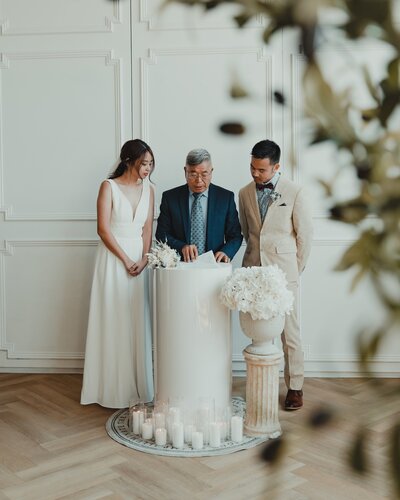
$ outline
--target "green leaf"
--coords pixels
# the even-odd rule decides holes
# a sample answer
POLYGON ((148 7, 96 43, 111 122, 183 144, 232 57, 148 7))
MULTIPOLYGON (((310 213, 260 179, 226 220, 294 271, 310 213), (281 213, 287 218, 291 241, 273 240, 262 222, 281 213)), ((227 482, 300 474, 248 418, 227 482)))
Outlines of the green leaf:
POLYGON ((369 180, 370 177, 372 172, 372 168, 370 164, 367 160, 365 160, 361 161, 355 162, 354 166, 356 169, 357 177, 362 180, 369 180))
POLYGON ((347 0, 347 7, 352 18, 366 20, 381 24, 388 18, 390 10, 390 0, 347 0))
POLYGON ((376 86, 373 82, 371 78, 370 73, 368 69, 364 64, 361 68, 364 78, 364 80, 366 84, 371 96, 375 101, 378 104, 380 104, 380 99, 377 90, 376 86))
POLYGON ((351 283, 350 290, 352 292, 354 291, 356 287, 367 272, 367 268, 365 267, 361 267, 353 278, 351 283))
POLYGON ((230 96, 234 99, 238 99, 245 98, 249 96, 249 94, 245 88, 237 81, 236 81, 232 83, 230 90, 230 96))
POLYGON ((364 219, 368 214, 368 209, 367 205, 363 202, 358 200, 353 200, 346 203, 341 203, 334 206, 330 209, 331 217, 334 220, 339 220, 343 222, 353 224, 358 223, 364 219))
POLYGON ((333 410, 329 408, 324 407, 320 407, 312 412, 309 418, 309 425, 314 428, 318 428, 323 427, 331 423, 334 415, 333 410))
POLYGON ((365 109, 361 110, 361 117, 364 122, 368 122, 376 118, 378 115, 379 110, 376 108, 367 108, 369 109, 365 109))
POLYGON ((282 455, 284 448, 284 443, 285 443, 283 438, 280 437, 275 439, 269 440, 263 449, 261 455, 262 460, 272 465, 278 462, 282 455))
POLYGON ((362 367, 365 371, 369 372, 368 364, 370 360, 374 358, 378 351, 383 339, 385 336, 385 330, 379 329, 374 332, 372 336, 369 332, 363 331, 358 335, 357 340, 358 345, 357 349, 360 355, 360 362, 362 367))
POLYGON ((339 147, 347 147, 355 142, 355 132, 349 121, 349 106, 338 93, 337 94, 331 86, 325 79, 319 66, 314 62, 307 64, 303 77, 303 86, 304 104, 306 112, 317 123, 319 128, 322 129, 331 140, 334 140, 339 147))
POLYGON ((394 426, 392 430, 392 436, 390 440, 391 444, 390 449, 390 465, 392 469, 392 476, 393 476, 396 495, 400 498, 400 422, 397 422, 394 426))
POLYGON ((309 61, 312 61, 314 57, 315 47, 315 42, 317 30, 316 25, 307 26, 301 26, 301 42, 303 49, 304 54, 309 61))
POLYGON ((347 23, 345 24, 344 29, 349 38, 354 39, 356 39, 362 36, 368 24, 366 20, 362 19, 352 19, 347 23))
POLYGON ((241 28, 247 24, 247 23, 251 18, 251 16, 245 13, 243 13, 234 17, 234 19, 238 27, 241 28))
POLYGON ((270 39, 275 32, 279 31, 280 27, 277 25, 273 23, 271 23, 264 31, 263 36, 263 40, 267 46, 270 40, 270 39))
POLYGON ((333 195, 333 189, 332 182, 328 182, 321 179, 318 179, 317 181, 322 188, 324 189, 325 195, 325 196, 330 197, 334 196, 333 195))
POLYGON ((204 3, 205 10, 211 10, 217 7, 221 2, 217 0, 209 0, 204 3))
POLYGON ((365 474, 368 470, 367 458, 365 451, 365 430, 359 429, 352 444, 350 451, 349 458, 350 465, 354 471, 360 474, 365 474))
POLYGON ((314 132, 314 135, 311 141, 310 142, 311 145, 317 144, 325 141, 332 140, 332 137, 322 128, 317 128, 319 129, 314 132))
POLYGON ((397 106, 400 100, 400 58, 399 56, 389 62, 387 69, 387 78, 386 78, 380 82, 380 86, 383 92, 384 96, 379 110, 378 117, 382 125, 385 126, 389 118, 397 106))
POLYGON ((377 249, 380 242, 380 236, 371 230, 367 231, 363 232, 359 239, 350 246, 344 253, 339 263, 334 268, 335 271, 343 271, 348 269, 355 265, 359 265, 362 269, 369 270, 371 261, 377 253, 377 249))
POLYGON ((225 122, 220 125, 220 131, 225 134, 232 135, 243 135, 246 129, 244 125, 242 123, 238 122, 225 122))
POLYGON ((276 103, 281 105, 284 106, 286 102, 284 94, 278 91, 274 91, 273 94, 274 100, 276 103))

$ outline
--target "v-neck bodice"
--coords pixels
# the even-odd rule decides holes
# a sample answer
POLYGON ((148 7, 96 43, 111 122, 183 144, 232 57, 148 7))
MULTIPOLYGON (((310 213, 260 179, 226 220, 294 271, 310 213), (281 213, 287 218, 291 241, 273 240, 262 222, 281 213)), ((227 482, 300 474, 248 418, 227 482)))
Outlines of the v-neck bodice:
POLYGON ((142 229, 148 215, 150 194, 150 184, 148 179, 144 179, 142 187, 142 192, 137 206, 134 213, 132 204, 115 181, 111 179, 107 179, 111 186, 112 194, 111 232, 116 236, 127 238, 141 238, 142 234, 142 229))

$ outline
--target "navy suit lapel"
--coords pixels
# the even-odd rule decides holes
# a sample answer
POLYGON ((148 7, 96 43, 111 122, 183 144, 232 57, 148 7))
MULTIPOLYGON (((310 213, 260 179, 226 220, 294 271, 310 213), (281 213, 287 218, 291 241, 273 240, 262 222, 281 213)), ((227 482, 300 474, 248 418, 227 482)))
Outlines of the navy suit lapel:
POLYGON ((206 236, 206 249, 208 250, 213 247, 212 240, 213 235, 210 228, 214 227, 216 211, 217 211, 217 196, 215 196, 215 187, 211 184, 209 185, 208 198, 207 213, 206 236))
POLYGON ((190 243, 190 233, 189 210, 189 190, 186 184, 182 190, 179 197, 180 212, 182 215, 182 220, 184 231, 186 241, 190 243))

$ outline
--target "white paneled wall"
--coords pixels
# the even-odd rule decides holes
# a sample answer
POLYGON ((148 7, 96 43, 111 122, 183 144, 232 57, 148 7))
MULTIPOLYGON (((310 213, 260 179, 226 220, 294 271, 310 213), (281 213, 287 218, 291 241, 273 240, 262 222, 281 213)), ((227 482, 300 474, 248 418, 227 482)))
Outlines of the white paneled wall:
MULTIPOLYGON (((307 147, 301 111, 303 98, 301 88, 302 56, 291 34, 278 34, 268 47, 261 42, 264 20, 259 17, 239 32, 230 20, 238 7, 233 5, 204 14, 199 10, 176 6, 159 12, 160 0, 0 0, 0 6, 0 324, 0 371, 76 371, 82 368, 93 260, 96 242, 95 203, 99 185, 113 167, 123 141, 138 136, 149 142, 157 156, 155 173, 157 210, 162 191, 184 182, 183 169, 186 152, 195 147, 205 147, 211 152, 214 164, 214 182, 236 192, 249 181, 249 153, 254 143, 267 136, 282 145, 284 174, 307 185, 314 216, 315 236, 311 258, 302 280, 300 292, 301 311, 300 315, 307 374, 340 376, 356 375, 358 367, 355 339, 361 327, 378 321, 381 313, 368 283, 363 283, 354 294, 349 294, 351 274, 335 273, 332 268, 356 235, 347 227, 327 220, 327 204, 315 178, 332 178, 338 161, 331 146, 307 147), (246 125, 246 134, 234 137, 219 133, 220 122, 239 120, 246 125), (251 98, 231 101, 228 90, 234 74, 248 90, 251 98), (284 92, 289 105, 283 108, 272 101, 273 91, 284 92)), ((400 347, 388 342, 374 364, 377 374, 400 374, 400 347)), ((344 51, 327 55, 327 74, 341 86, 347 82, 338 77, 343 73, 352 82, 357 98, 363 99, 357 79, 339 67, 350 54, 344 51)), ((241 350, 248 344, 233 313, 233 369, 238 373, 245 369, 241 350)), ((341 174, 339 196, 351 194, 356 182, 350 171, 341 174)), ((381 62, 388 57, 383 47, 370 48, 381 62)), ((379 80, 383 66, 376 64, 372 77, 379 80)), ((243 246, 233 263, 239 266, 244 250, 243 246)), ((361 62, 365 52, 359 50, 354 57, 361 62)))
POLYGON ((124 1, 96 0, 57 0, 11 1, 1 0, 0 5, 1 34, 0 39, 0 118, 1 140, 0 175, 0 370, 74 370, 82 368, 94 251, 97 240, 95 224, 96 212, 95 203, 99 184, 112 168, 123 141, 132 136, 131 73, 131 28, 130 5, 124 1))

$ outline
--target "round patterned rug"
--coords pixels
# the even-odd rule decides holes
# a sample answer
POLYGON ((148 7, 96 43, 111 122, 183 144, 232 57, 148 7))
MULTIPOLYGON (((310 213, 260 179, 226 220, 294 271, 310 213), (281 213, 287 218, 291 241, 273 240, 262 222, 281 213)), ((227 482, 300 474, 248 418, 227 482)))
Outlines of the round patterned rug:
MULTIPOLYGON (((165 456, 182 457, 191 457, 214 456, 227 454, 254 447, 266 441, 268 437, 251 437, 244 435, 242 443, 236 443, 228 440, 221 443, 221 447, 215 448, 205 445, 203 449, 199 450, 195 450, 185 444, 184 448, 180 449, 173 448, 171 444, 164 446, 157 446, 153 440, 144 440, 139 436, 134 434, 129 430, 128 421, 128 409, 122 409, 114 413, 108 420, 106 424, 106 429, 108 434, 112 439, 121 444, 128 447, 142 452, 165 456)), ((235 396, 232 400, 232 406, 233 414, 244 414, 245 410, 245 401, 241 398, 235 396)))

